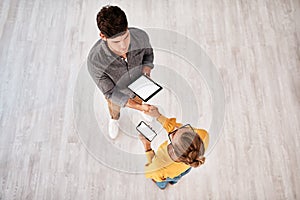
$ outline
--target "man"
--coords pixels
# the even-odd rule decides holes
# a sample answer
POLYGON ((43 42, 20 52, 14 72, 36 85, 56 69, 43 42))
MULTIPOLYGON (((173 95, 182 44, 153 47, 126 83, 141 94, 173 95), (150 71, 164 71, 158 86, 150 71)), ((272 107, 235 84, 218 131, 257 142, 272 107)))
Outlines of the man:
POLYGON ((143 74, 150 76, 151 70, 154 67, 153 62, 154 57, 152 48, 150 44, 148 35, 142 30, 135 28, 128 28, 128 22, 125 14, 118 6, 104 6, 97 15, 97 24, 100 31, 100 38, 92 48, 90 51, 87 62, 89 72, 98 87, 104 95, 107 101, 111 118, 109 122, 109 136, 114 140, 118 134, 118 120, 120 116, 120 111, 121 107, 127 107, 142 111, 149 111, 150 105, 146 104, 142 104, 142 100, 136 96, 126 87, 139 76, 143 74))

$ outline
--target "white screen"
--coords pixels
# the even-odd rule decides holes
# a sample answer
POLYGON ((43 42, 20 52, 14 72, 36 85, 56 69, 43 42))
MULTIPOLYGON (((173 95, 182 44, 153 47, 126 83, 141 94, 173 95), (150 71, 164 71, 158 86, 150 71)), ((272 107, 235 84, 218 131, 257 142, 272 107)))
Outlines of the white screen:
POLYGON ((142 122, 137 128, 141 133, 151 141, 153 140, 153 139, 156 135, 156 133, 146 125, 142 122))
POLYGON ((128 86, 128 87, 144 100, 148 98, 150 96, 156 91, 160 88, 159 87, 147 78, 144 76, 142 76, 139 78, 128 86))

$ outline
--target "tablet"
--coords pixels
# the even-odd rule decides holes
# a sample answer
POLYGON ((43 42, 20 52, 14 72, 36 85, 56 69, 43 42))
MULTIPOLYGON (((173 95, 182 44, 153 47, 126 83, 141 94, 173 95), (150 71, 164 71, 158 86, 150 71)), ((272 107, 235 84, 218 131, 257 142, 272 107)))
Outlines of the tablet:
POLYGON ((133 92, 145 102, 146 102, 150 99, 162 89, 162 87, 156 83, 151 79, 148 77, 144 75, 142 75, 136 80, 127 87, 133 92))
POLYGON ((155 137, 156 137, 157 133, 143 121, 141 121, 136 128, 142 135, 146 137, 147 140, 151 142, 155 137))

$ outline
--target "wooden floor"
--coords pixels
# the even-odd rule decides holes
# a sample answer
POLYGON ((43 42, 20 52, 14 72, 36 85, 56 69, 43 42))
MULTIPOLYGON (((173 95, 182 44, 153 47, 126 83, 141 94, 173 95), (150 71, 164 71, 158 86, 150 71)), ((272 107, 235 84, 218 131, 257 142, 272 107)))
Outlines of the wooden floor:
MULTIPOLYGON (((225 93, 225 117, 219 141, 208 156, 205 165, 192 171, 177 184, 161 191, 149 180, 139 173, 127 173, 114 169, 100 162, 84 142, 78 130, 73 102, 80 73, 84 68, 87 55, 91 47, 98 38, 98 32, 95 20, 96 13, 108 1, 58 0, 1 0, 0 7, 0 199, 130 199, 300 199, 300 19, 300 0, 255 0, 251 1, 217 0, 213 1, 197 0, 185 1, 181 0, 145 1, 110 1, 114 5, 119 5, 126 13, 130 26, 145 28, 158 28, 175 31, 197 42, 214 64, 220 75, 225 93)), ((209 95, 204 83, 200 83, 202 89, 196 95, 199 100, 198 110, 202 111, 201 118, 203 128, 208 128, 211 120, 209 95)), ((181 115, 181 110, 176 109, 183 103, 169 88, 165 84, 165 94, 160 104, 168 116, 181 115)), ((100 128, 107 128, 108 115, 103 97, 96 89, 93 103, 95 115, 100 128), (106 116, 102 121, 100 115, 106 116)), ((143 149, 136 137, 130 137, 130 143, 125 136, 121 136, 110 144, 122 150, 137 154, 142 154, 143 149)), ((167 63, 163 53, 155 49, 156 56, 155 60, 156 64, 175 66, 177 62, 175 58, 167 63)), ((97 150, 106 152, 110 150, 102 145, 100 140, 97 150)), ((153 76, 159 72, 160 68, 153 70, 153 76)), ((131 116, 130 111, 125 109, 124 113, 131 116)), ((191 75, 191 81, 199 77, 191 75)), ((184 73, 183 69, 176 72, 184 73)))

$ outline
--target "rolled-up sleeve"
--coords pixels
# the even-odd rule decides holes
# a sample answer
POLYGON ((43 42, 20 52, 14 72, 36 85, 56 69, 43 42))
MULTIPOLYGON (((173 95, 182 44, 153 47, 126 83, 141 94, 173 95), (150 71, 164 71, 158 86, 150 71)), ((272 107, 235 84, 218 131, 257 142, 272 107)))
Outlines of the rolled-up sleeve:
POLYGON ((176 127, 179 127, 183 125, 181 123, 177 123, 176 120, 176 118, 168 118, 162 115, 161 115, 157 118, 157 122, 158 120, 163 126, 166 131, 169 132, 173 131, 176 127))
POLYGON ((152 70, 154 67, 153 61, 154 59, 153 49, 151 48, 146 48, 145 51, 145 53, 143 57, 142 65, 145 66, 149 66, 152 70))

